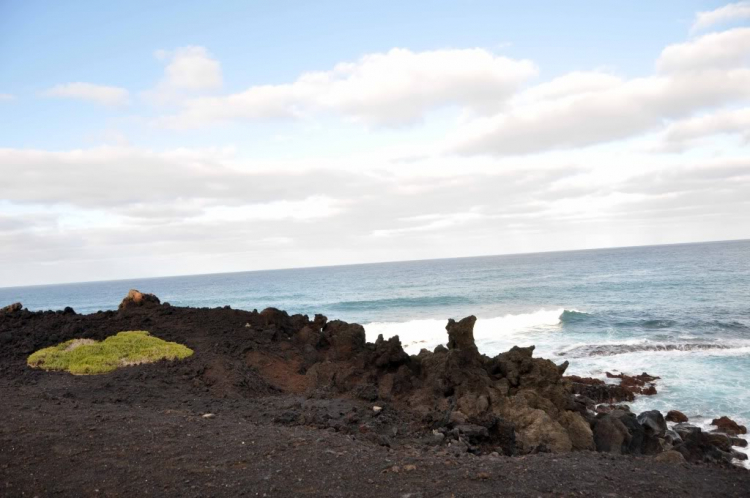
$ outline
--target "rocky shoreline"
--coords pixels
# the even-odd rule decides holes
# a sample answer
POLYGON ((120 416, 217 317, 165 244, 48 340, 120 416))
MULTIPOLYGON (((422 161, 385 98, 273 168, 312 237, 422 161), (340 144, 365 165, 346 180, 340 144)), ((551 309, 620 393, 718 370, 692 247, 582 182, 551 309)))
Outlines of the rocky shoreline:
POLYGON ((348 496, 472 496, 505 492, 516 496, 577 495, 742 496, 750 484, 750 473, 730 464, 746 456, 735 449, 746 429, 725 417, 716 421, 716 432, 702 431, 677 411, 632 413, 626 404, 638 395, 655 395, 658 376, 610 374, 620 384, 564 375, 567 365, 533 357, 533 348, 515 348, 491 358, 478 353, 473 336, 474 317, 447 321, 447 345, 409 357, 396 337, 367 344, 363 326, 317 316, 291 315, 276 309, 250 312, 228 308, 204 309, 173 307, 151 295, 132 290, 117 310, 78 316, 74 310, 31 312, 16 304, 0 310, 0 393, 4 423, 0 437, 0 484, 10 497, 26 493, 128 496, 161 482, 161 494, 236 496, 237 487, 216 488, 216 475, 200 474, 184 483, 174 472, 192 469, 191 458, 214 469, 228 483, 245 483, 247 495, 260 490, 270 496, 313 495, 348 496), (36 350, 75 338, 100 340, 122 330, 147 330, 157 337, 185 344, 196 352, 186 360, 128 367, 100 376, 80 376, 30 369, 24 361, 36 350), (102 474, 73 469, 62 454, 51 454, 32 442, 41 438, 53 448, 77 447, 102 474), (139 428, 122 424, 122 418, 146 424, 153 440, 134 455, 113 449, 145 436, 139 428), (253 426, 250 440, 268 454, 226 440, 235 437, 219 428, 234 424, 253 426), (162 450, 170 454, 169 469, 143 466, 162 450), (262 463, 268 460, 290 469, 284 476, 270 475, 262 463), (321 464, 331 458, 360 470, 362 475, 321 464), (295 483, 282 484, 280 478, 305 473, 305 492, 295 483), (573 489, 562 489, 558 471, 574 473, 573 489), (505 473, 520 467, 526 470, 510 479, 505 473), (317 486, 306 481, 310 472, 318 474, 317 486), (637 471, 639 484, 623 488, 637 471), (306 440, 291 452, 294 437, 306 440), (102 432, 102 439, 84 438, 102 432), (71 425, 58 428, 59 419, 71 425))

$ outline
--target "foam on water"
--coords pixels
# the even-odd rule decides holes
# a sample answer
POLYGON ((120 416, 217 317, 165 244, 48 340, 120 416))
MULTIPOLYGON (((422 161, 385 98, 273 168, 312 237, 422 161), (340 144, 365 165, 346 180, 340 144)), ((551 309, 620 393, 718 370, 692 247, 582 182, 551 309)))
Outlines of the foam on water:
MULTIPOLYGON (((524 334, 539 332, 549 332, 560 331, 561 317, 567 311, 563 309, 541 309, 530 313, 512 314, 490 318, 481 318, 477 320, 474 329, 475 340, 480 349, 484 343, 494 343, 499 340, 508 341, 515 341, 521 339, 524 334)), ((385 339, 398 335, 406 352, 410 354, 416 354, 423 348, 431 350, 438 345, 447 343, 446 319, 424 319, 404 322, 372 322, 364 325, 368 342, 373 342, 381 333, 385 339)))

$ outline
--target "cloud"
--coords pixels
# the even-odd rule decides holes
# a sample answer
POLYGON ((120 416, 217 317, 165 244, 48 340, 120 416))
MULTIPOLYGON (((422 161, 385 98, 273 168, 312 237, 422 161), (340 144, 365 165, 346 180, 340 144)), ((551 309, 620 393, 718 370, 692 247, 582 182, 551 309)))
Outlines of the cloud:
MULTIPOLYGON (((677 156, 596 156, 571 163, 566 156, 536 160, 531 157, 508 160, 430 158, 428 170, 408 175, 400 164, 390 173, 373 174, 371 165, 359 172, 319 169, 326 161, 316 156, 306 160, 307 167, 293 171, 281 160, 258 163, 242 159, 229 149, 180 149, 157 151, 132 147, 103 147, 57 152, 11 149, 0 150, 0 196, 0 247, 0 279, 5 283, 81 279, 81 274, 101 278, 123 278, 127 276, 220 271, 468 255, 580 247, 582 237, 591 244, 608 242, 598 236, 615 227, 619 243, 631 241, 643 243, 642 230, 657 230, 661 237, 678 229, 727 226, 724 232, 743 234, 750 228, 742 209, 750 195, 750 164, 744 157, 687 164, 677 156), (727 222, 716 225, 717 217, 727 222)), ((360 156, 343 158, 342 163, 360 163, 360 156)))
POLYGON ((750 50, 750 29, 744 28, 705 36, 693 41, 667 47, 657 59, 657 74, 641 78, 623 79, 596 71, 571 73, 528 89, 515 96, 499 114, 469 121, 453 136, 448 151, 464 155, 485 154, 497 156, 534 153, 557 149, 570 149, 633 137, 660 128, 667 120, 681 119, 700 111, 708 110, 725 105, 741 103, 750 98, 750 69, 746 65, 750 50))
POLYGON ((376 126, 395 126, 413 123, 422 119, 427 112, 440 107, 454 105, 482 114, 498 110, 520 85, 538 72, 535 65, 527 60, 518 60, 497 56, 483 49, 443 50, 419 52, 395 48, 386 53, 369 54, 354 62, 340 63, 330 70, 302 74, 296 81, 286 84, 253 86, 243 92, 220 97, 203 97, 186 101, 182 113, 162 119, 162 124, 179 128, 194 127, 216 122, 241 119, 255 120, 302 117, 310 113, 320 112, 337 114, 349 119, 376 126))
POLYGON ((399 219, 398 222, 417 223, 407 227, 388 229, 380 229, 372 231, 372 236, 377 237, 385 237, 412 232, 432 231, 448 229, 455 226, 479 221, 489 218, 481 212, 481 208, 475 207, 465 212, 443 213, 438 213, 408 217, 399 219))
POLYGON ((160 104, 176 103, 194 94, 221 89, 223 82, 223 77, 220 63, 210 54, 206 48, 199 46, 185 46, 172 51, 157 50, 154 55, 159 60, 167 61, 162 78, 154 89, 144 92, 145 97, 155 103, 160 104))
POLYGON ((750 28, 738 28, 718 33, 711 33, 689 42, 670 45, 663 50, 656 63, 657 71, 664 73, 669 73, 701 70, 702 69, 725 69, 738 67, 750 61, 750 28))
POLYGON ((691 27, 692 32, 703 30, 715 25, 727 23, 736 20, 750 18, 750 2, 746 1, 742 1, 721 7, 712 11, 706 11, 698 12, 691 27))
MULTIPOLYGON (((0 198, 12 202, 52 205, 65 204, 84 209, 128 210, 128 216, 162 217, 165 205, 167 214, 177 207, 184 211, 178 216, 185 217, 187 212, 200 213, 212 206, 242 206, 284 200, 296 201, 313 195, 336 198, 341 191, 354 195, 379 184, 373 177, 315 167, 300 172, 284 171, 283 166, 270 166, 254 171, 249 166, 237 167, 234 152, 228 149, 175 149, 159 151, 127 146, 103 146, 94 148, 63 151, 48 151, 29 149, 0 149, 0 177, 7 177, 0 185, 0 198)), ((236 217, 240 211, 229 210, 224 213, 236 217)), ((328 205, 331 212, 340 206, 328 205)))
POLYGON ((238 206, 217 206, 206 209, 202 216, 198 217, 197 221, 209 223, 217 221, 240 221, 244 222, 258 220, 288 220, 305 221, 329 217, 339 213, 342 208, 342 202, 327 196, 311 196, 301 200, 287 200, 275 201, 262 204, 254 204, 238 206))
POLYGON ((11 94, 1 93, 0 94, 0 102, 7 101, 15 100, 15 96, 11 94))
POLYGON ((73 82, 75 83, 60 84, 41 93, 46 97, 66 98, 83 100, 110 107, 114 107, 127 105, 129 101, 129 92, 123 88, 111 86, 107 86, 81 82, 73 82))
POLYGON ((689 147, 694 141, 718 134, 739 134, 746 142, 750 142, 750 108, 744 108, 733 110, 726 110, 710 114, 699 116, 684 120, 677 121, 667 126, 663 133, 663 146, 664 150, 681 151, 689 147))

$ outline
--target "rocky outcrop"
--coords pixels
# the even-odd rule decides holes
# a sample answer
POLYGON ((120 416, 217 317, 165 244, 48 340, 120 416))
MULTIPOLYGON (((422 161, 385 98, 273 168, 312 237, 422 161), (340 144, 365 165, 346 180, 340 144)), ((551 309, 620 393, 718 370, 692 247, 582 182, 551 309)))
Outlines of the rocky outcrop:
POLYGON ((720 418, 712 420, 711 424, 717 426, 718 430, 723 433, 732 435, 745 434, 747 433, 747 427, 737 424, 735 421, 725 416, 720 417, 720 418))
POLYGON ((746 455, 737 451, 732 447, 738 446, 738 441, 734 438, 725 434, 713 432, 704 432, 699 428, 686 423, 679 423, 672 428, 681 437, 681 442, 675 444, 674 449, 682 454, 687 461, 728 464, 735 459, 745 460, 746 455))
POLYGON ((654 383, 659 377, 652 376, 644 372, 641 375, 631 376, 624 374, 613 374, 609 372, 605 372, 608 378, 613 378, 620 379, 620 386, 635 394, 644 395, 655 395, 657 392, 654 383))
POLYGON ((607 372, 607 378, 620 379, 620 384, 610 384, 600 379, 587 377, 571 376, 565 377, 571 384, 574 393, 578 395, 591 400, 595 403, 613 404, 633 401, 636 395, 653 395, 657 393, 654 383, 658 378, 645 373, 635 376, 631 376, 624 374, 614 374, 607 372))
POLYGON ((319 339, 311 329, 297 335, 295 340, 316 345, 319 361, 306 370, 310 389, 328 389, 403 403, 437 429, 445 428, 449 436, 454 433, 470 446, 497 443, 506 454, 542 451, 563 452, 579 449, 594 449, 593 434, 574 399, 570 386, 562 377, 566 365, 558 366, 550 361, 533 357, 533 347, 512 349, 493 358, 479 354, 472 331, 477 318, 470 316, 459 321, 449 320, 447 327, 447 347, 440 346, 432 352, 424 350, 415 356, 409 356, 403 351, 398 336, 385 340, 380 336, 374 344, 365 342, 364 329, 359 325, 331 322, 324 327, 319 339))
POLYGON ((121 303, 118 308, 120 310, 144 306, 160 305, 161 303, 158 297, 153 294, 143 293, 135 289, 131 289, 121 303))
POLYGON ((23 309, 23 305, 19 302, 18 302, 6 306, 2 308, 0 308, 0 314, 10 314, 22 311, 23 309))

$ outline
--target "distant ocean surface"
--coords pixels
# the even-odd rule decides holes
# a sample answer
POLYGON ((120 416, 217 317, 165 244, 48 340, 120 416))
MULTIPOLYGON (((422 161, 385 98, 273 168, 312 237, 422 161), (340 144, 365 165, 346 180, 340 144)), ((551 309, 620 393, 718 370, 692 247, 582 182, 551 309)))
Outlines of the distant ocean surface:
POLYGON ((130 288, 153 293, 163 300, 179 306, 212 307, 227 305, 249 310, 273 306, 292 313, 317 314, 365 324, 368 340, 398 334, 408 352, 415 354, 423 347, 431 349, 446 340, 445 324, 448 318, 459 319, 472 313, 479 318, 474 332, 480 351, 491 356, 517 345, 536 345, 535 355, 561 362, 570 360, 569 374, 604 377, 604 371, 645 372, 662 377, 657 385, 658 395, 637 400, 634 409, 680 409, 696 423, 708 423, 714 416, 728 415, 747 425, 750 421, 750 241, 723 242, 468 258, 267 271, 14 288, 0 288, 0 305, 20 301, 31 310, 73 308, 80 314, 115 308, 130 288))

